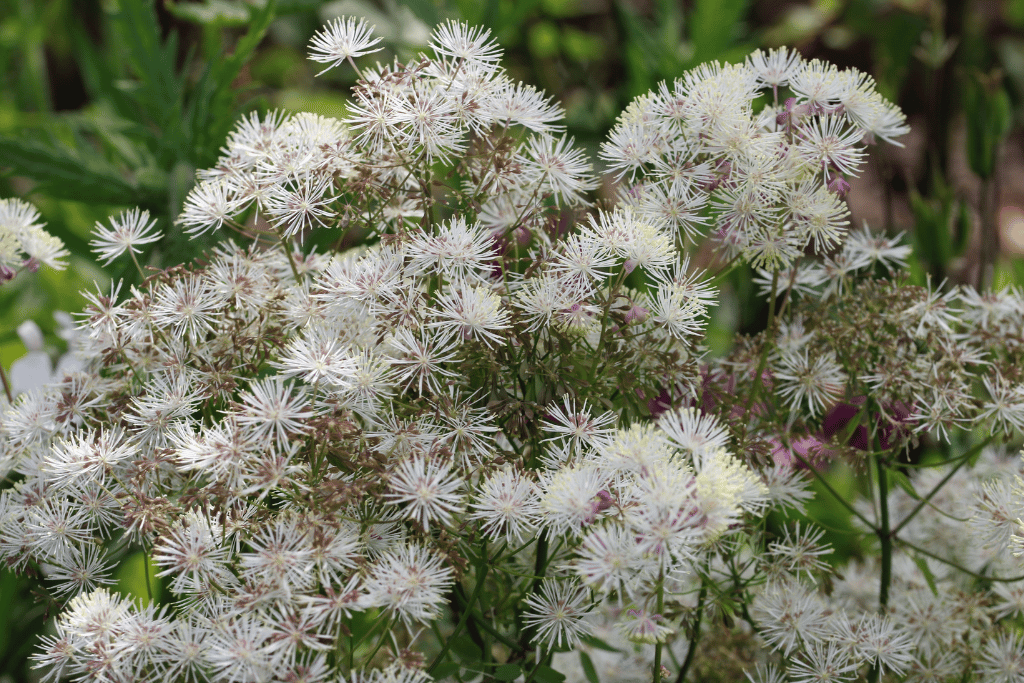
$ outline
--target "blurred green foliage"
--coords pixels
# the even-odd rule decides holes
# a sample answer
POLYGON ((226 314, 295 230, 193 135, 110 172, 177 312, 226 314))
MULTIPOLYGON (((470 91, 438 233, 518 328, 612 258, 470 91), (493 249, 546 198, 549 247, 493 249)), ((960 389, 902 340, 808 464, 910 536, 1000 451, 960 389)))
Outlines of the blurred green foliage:
MULTIPOLYGON (((249 109, 305 110, 336 117, 343 113, 351 73, 341 68, 314 80, 315 68, 304 58, 309 37, 328 19, 344 14, 366 16, 399 59, 427 42, 431 26, 450 17, 489 27, 506 51, 505 66, 515 77, 542 87, 565 105, 568 132, 595 157, 600 141, 629 100, 707 60, 738 61, 755 48, 784 45, 874 74, 880 91, 904 107, 918 136, 902 155, 885 154, 872 172, 885 191, 886 224, 873 226, 893 232, 910 227, 916 257, 910 268, 914 281, 968 280, 977 260, 978 225, 992 225, 999 203, 982 202, 964 189, 973 179, 958 176, 957 157, 982 182, 996 176, 1001 150, 1019 142, 1024 115, 1024 0, 818 0, 786 2, 771 0, 241 0, 0 0, 0 197, 23 196, 37 205, 51 232, 64 240, 73 254, 68 271, 25 274, 0 288, 0 362, 7 366, 25 351, 14 331, 27 317, 38 321, 53 348, 60 347, 51 313, 81 309, 81 290, 110 279, 138 277, 118 264, 100 270, 87 247, 93 223, 136 204, 151 211, 167 236, 142 257, 153 267, 193 261, 211 242, 187 240, 173 224, 198 169, 211 165, 238 115, 249 109), (897 223, 899 205, 912 224, 897 223)), ((44 603, 33 602, 22 579, 0 571, 0 674, 31 681, 25 658, 44 621, 44 603)), ((746 269, 729 272, 708 334, 713 353, 725 352, 736 332, 762 329, 767 313, 746 269)), ((847 515, 818 499, 808 512, 835 531, 830 538, 839 558, 862 552, 847 515)), ((144 598, 148 593, 143 555, 126 562, 118 577, 118 589, 144 598)), ((1024 263, 1004 257, 994 264, 995 285, 1024 284, 1024 263)), ((836 469, 827 476, 835 488, 854 487, 853 473, 836 469)), ((1024 179, 1001 178, 1003 191, 1024 199, 1024 179)), ((942 457, 925 449, 918 459, 942 457)), ((151 571, 150 588, 161 594, 151 571)))

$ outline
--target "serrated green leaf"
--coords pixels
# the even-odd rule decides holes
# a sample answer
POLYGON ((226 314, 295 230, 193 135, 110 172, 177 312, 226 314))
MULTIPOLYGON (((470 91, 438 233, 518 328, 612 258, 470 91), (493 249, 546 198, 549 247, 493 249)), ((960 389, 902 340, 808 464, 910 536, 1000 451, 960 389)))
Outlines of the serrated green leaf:
POLYGON ((17 175, 28 177, 42 184, 41 190, 56 198, 101 203, 127 205, 141 203, 142 194, 124 179, 117 170, 98 157, 79 157, 70 150, 53 147, 29 140, 0 137, 0 165, 9 167, 17 175))
POLYGON ((521 667, 515 664, 504 664, 496 667, 493 676, 496 680, 505 682, 514 680, 522 674, 522 670, 521 667))
POLYGON ((223 142, 234 123, 236 116, 235 108, 236 92, 233 86, 234 81, 265 35, 275 15, 276 1, 270 0, 262 8, 251 11, 249 30, 237 43, 231 55, 212 62, 203 73, 183 114, 187 136, 193 143, 194 153, 191 159, 197 166, 203 166, 214 161, 223 142))
POLYGON ((579 654, 582 668, 589 683, 600 683, 600 680, 592 660, 586 652, 580 650, 579 654))
MULTIPOLYGON (((179 76, 175 71, 177 56, 177 34, 172 32, 166 40, 161 40, 160 27, 152 0, 120 0, 118 10, 113 14, 114 26, 127 50, 126 59, 140 86, 134 98, 145 110, 151 121, 158 124, 166 122, 171 123, 180 117, 181 101, 184 90, 184 75, 179 76)), ((165 127, 163 133, 171 138, 175 127, 165 127)))

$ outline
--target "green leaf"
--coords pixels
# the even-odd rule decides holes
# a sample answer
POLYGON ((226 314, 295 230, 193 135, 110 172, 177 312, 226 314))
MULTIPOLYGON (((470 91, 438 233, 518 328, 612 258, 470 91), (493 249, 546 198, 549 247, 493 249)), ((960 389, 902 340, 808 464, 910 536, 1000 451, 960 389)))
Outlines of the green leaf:
POLYGON ((91 99, 96 100, 110 92, 112 83, 115 79, 101 53, 92 43, 87 34, 84 24, 79 22, 72 22, 69 28, 72 45, 86 92, 90 95, 91 99))
MULTIPOLYGON (((494 672, 493 676, 496 680, 505 682, 513 680, 521 675, 522 671, 521 667, 515 664, 504 664, 497 667, 494 672)), ((440 677, 435 675, 435 679, 440 677)))
POLYGON ((100 157, 80 157, 71 150, 52 147, 35 141, 0 136, 0 165, 11 168, 15 175, 25 176, 42 184, 39 190, 57 198, 99 203, 127 205, 143 203, 143 194, 125 180, 117 170, 100 157))
POLYGON ((895 99, 909 69, 915 48, 920 44, 920 36, 927 26, 924 19, 911 13, 901 12, 894 12, 880 22, 874 17, 866 30, 874 37, 874 55, 876 66, 876 74, 880 93, 891 99, 895 99))
POLYGON ((436 0, 405 0, 402 4, 410 9, 414 15, 428 26, 432 27, 436 25, 440 22, 441 16, 439 6, 440 3, 436 0))
POLYGON ((697 0, 692 16, 689 35, 694 48, 692 62, 699 62, 718 57, 729 47, 737 37, 738 29, 745 16, 747 8, 747 0, 697 0))
POLYGON ((600 683, 598 674, 591 658, 586 652, 581 650, 579 654, 582 668, 589 683, 600 683))
POLYGON ((934 575, 929 568, 925 558, 918 556, 914 556, 914 561, 915 563, 921 571, 932 593, 937 597, 939 595, 934 575))
POLYGON ((897 484, 902 489, 912 498, 919 501, 922 497, 917 493, 909 479, 905 473, 895 470, 889 470, 889 474, 890 480, 897 484))
POLYGON ((1009 132, 1012 122, 1012 107, 1007 92, 999 81, 999 76, 980 74, 968 78, 964 92, 964 109, 967 120, 967 148, 969 165, 974 172, 983 179, 991 177, 995 169, 995 162, 998 149, 1009 132))
POLYGON ((550 667, 544 665, 537 667, 533 677, 540 683, 562 683, 566 680, 566 676, 563 674, 550 667))
POLYGON ((121 562, 115 575, 117 581, 116 590, 127 598, 139 598, 145 603, 150 601, 150 588, 152 592, 152 599, 159 602, 162 594, 162 581, 156 578, 155 574, 160 570, 146 554, 140 551, 131 555, 121 562), (147 561, 149 566, 147 583, 147 561))
POLYGON ((626 94, 630 97, 635 97, 653 88, 659 76, 659 70, 668 57, 665 53, 665 41, 659 39, 658 33, 638 14, 637 10, 631 3, 620 0, 615 5, 622 25, 625 31, 625 48, 623 56, 628 72, 629 89, 626 94))
POLYGON ((184 89, 184 75, 179 76, 174 70, 177 59, 177 36, 172 32, 166 41, 161 40, 160 29, 153 2, 149 0, 120 0, 118 9, 113 14, 113 26, 127 49, 126 59, 140 86, 133 92, 133 97, 152 122, 159 125, 164 123, 163 132, 169 146, 174 146, 180 142, 180 127, 177 123, 180 119, 181 105, 184 89))
POLYGON ((195 94, 189 101, 184 114, 187 136, 192 140, 195 149, 192 161, 198 166, 203 166, 214 161, 223 142, 234 123, 235 117, 234 105, 236 94, 233 83, 243 67, 264 37, 275 15, 276 1, 270 0, 262 8, 253 11, 250 17, 251 23, 248 31, 238 42, 232 54, 225 58, 213 61, 204 72, 195 89, 195 94))
POLYGON ((9 639, 12 633, 11 608, 19 588, 19 577, 13 573, 5 570, 0 572, 0 657, 4 656, 8 649, 9 639))
MULTIPOLYGON (((599 36, 567 26, 562 31, 562 45, 567 56, 577 62, 584 63, 600 59, 603 55, 605 50, 604 43, 599 36)), ((633 272, 640 272, 639 268, 633 272)))
POLYGON ((557 55, 559 51, 559 37, 557 25, 550 21, 542 21, 535 24, 529 29, 528 38, 528 45, 533 58, 539 60, 549 59, 557 55))
POLYGON ((596 636, 581 636, 580 640, 584 643, 583 644, 598 650, 603 650, 606 652, 617 652, 621 654, 622 650, 613 647, 596 636))
POLYGON ((482 658, 482 653, 480 649, 468 634, 464 634, 452 639, 450 649, 457 654, 464 662, 479 662, 482 658))
POLYGON ((165 6, 170 13, 177 18, 205 26, 212 25, 219 27, 226 26, 242 26, 246 24, 250 17, 245 5, 227 0, 207 0, 203 2, 165 2, 165 6))
POLYGON ((460 670, 460 665, 454 662, 446 662, 435 667, 430 673, 432 679, 436 681, 443 680, 452 676, 460 670))

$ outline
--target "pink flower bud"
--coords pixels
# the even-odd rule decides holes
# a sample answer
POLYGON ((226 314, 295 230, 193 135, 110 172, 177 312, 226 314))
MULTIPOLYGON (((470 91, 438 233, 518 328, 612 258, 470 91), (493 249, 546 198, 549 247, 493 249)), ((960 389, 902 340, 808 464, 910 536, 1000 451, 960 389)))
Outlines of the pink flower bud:
POLYGON ((524 226, 519 226, 514 230, 512 234, 519 246, 526 246, 531 242, 532 234, 529 229, 524 226))
POLYGON ((624 317, 627 324, 631 324, 635 323, 640 324, 646 321, 649 316, 649 310, 642 306, 634 302, 630 306, 626 312, 624 317))
POLYGON ((828 190, 836 195, 840 198, 844 198, 850 189, 850 184, 842 175, 837 173, 829 178, 828 185, 828 190))

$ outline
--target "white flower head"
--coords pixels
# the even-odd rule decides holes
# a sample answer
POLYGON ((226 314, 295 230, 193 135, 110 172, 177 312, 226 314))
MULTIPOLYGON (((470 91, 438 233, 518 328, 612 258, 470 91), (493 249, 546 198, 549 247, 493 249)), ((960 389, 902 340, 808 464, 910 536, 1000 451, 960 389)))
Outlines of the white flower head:
POLYGON ((580 636, 591 634, 592 628, 585 618, 588 600, 587 591, 577 585, 572 580, 562 579, 545 579, 539 593, 531 595, 525 602, 528 610, 524 615, 524 622, 536 629, 534 642, 542 642, 546 639, 548 648, 558 645, 572 648, 578 645, 580 636))
POLYGON ((110 229, 97 222, 94 230, 94 238, 90 243, 94 252, 98 254, 106 266, 123 253, 141 254, 138 246, 152 243, 161 239, 162 234, 155 230, 156 221, 150 219, 150 212, 133 209, 122 213, 119 217, 110 219, 110 229))
POLYGON ((365 19, 357 19, 353 17, 338 17, 315 34, 311 40, 309 58, 314 61, 329 64, 318 76, 348 60, 381 50, 381 47, 373 48, 383 40, 379 37, 372 37, 373 27, 367 25, 365 19))
POLYGON ((457 474, 452 472, 450 463, 440 462, 425 455, 417 454, 398 463, 388 482, 389 492, 385 497, 392 502, 406 504, 406 516, 419 522, 427 532, 431 521, 439 522, 444 525, 450 525, 453 519, 452 514, 461 511, 463 481, 457 474))

